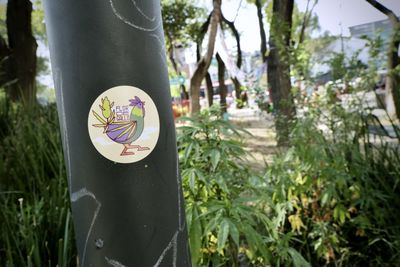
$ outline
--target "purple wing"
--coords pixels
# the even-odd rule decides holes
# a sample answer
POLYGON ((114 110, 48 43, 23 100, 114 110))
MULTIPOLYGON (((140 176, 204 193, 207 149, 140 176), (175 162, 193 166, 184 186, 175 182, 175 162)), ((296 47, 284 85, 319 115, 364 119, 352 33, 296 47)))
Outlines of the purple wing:
POLYGON ((124 144, 128 144, 132 142, 133 142, 133 138, 137 128, 136 125, 137 125, 136 121, 126 121, 122 122, 117 122, 109 124, 106 131, 107 136, 114 141, 118 143, 124 144))

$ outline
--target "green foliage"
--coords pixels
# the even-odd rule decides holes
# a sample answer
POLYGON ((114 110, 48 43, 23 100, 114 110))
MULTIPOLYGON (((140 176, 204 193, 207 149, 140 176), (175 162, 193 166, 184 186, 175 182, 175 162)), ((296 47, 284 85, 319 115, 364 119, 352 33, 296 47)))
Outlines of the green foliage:
POLYGON ((328 102, 324 105, 320 103, 319 108, 323 107, 330 112, 329 116, 319 110, 311 111, 311 115, 297 122, 291 137, 292 147, 288 152, 276 159, 267 172, 270 187, 274 189, 273 199, 276 205, 289 200, 292 209, 287 211, 286 231, 294 232, 293 245, 315 266, 333 263, 342 266, 398 266, 399 260, 400 220, 396 213, 400 206, 400 192, 397 185, 400 180, 399 157, 399 148, 388 144, 374 145, 368 137, 366 121, 362 113, 348 113, 336 103, 328 102), (321 122, 328 127, 324 134, 319 128, 321 122))
POLYGON ((309 266, 301 255, 288 244, 292 234, 281 233, 280 228, 284 221, 287 202, 272 207, 271 192, 262 178, 250 170, 245 159, 246 153, 239 138, 253 138, 250 134, 239 129, 228 122, 222 119, 220 110, 214 108, 202 112, 197 117, 184 119, 185 125, 178 128, 178 144, 186 206, 187 221, 189 232, 193 266, 239 266, 247 261, 256 266, 266 266, 271 263, 278 264, 284 264, 292 262, 294 266, 309 266))
POLYGON ((262 111, 268 112, 268 113, 273 111, 273 107, 268 94, 267 93, 265 89, 257 85, 252 88, 252 89, 256 96, 255 101, 259 109, 262 111))
POLYGON ((42 107, 28 112, 20 106, 10 104, 5 98, 1 98, 0 105, 0 148, 0 211, 0 266, 76 266, 76 252, 72 226, 66 176, 58 127, 58 120, 55 106, 42 107))
POLYGON ((162 11, 164 31, 167 38, 166 39, 168 47, 174 44, 179 44, 185 47, 189 46, 190 41, 195 41, 199 33, 202 21, 200 21, 205 15, 205 10, 194 5, 194 4, 184 0, 164 0, 161 2, 162 6, 162 11))

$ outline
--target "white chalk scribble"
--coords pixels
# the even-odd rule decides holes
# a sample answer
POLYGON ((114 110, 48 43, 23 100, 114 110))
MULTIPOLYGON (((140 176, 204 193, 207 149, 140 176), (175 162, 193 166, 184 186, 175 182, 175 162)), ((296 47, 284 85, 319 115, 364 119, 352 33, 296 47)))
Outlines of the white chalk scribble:
POLYGON ((113 266, 114 267, 126 267, 126 266, 119 262, 113 259, 109 259, 108 257, 105 257, 105 259, 109 265, 113 266))
POLYGON ((167 64, 166 53, 166 49, 165 44, 157 34, 150 34, 151 37, 155 38, 158 42, 161 48, 158 52, 161 57, 163 62, 166 67, 168 63, 167 64))
POLYGON ((93 199, 96 203, 97 206, 94 212, 94 214, 88 231, 86 237, 83 251, 82 262, 82 266, 86 266, 84 264, 86 256, 86 252, 88 241, 92 231, 94 225, 102 205, 98 200, 94 194, 86 189, 87 188, 83 188, 71 194, 71 200, 72 202, 76 202, 80 200, 81 198, 85 197, 89 197, 93 199))
POLYGON ((135 0, 131 0, 134 5, 138 11, 142 16, 148 20, 153 22, 154 20, 155 22, 155 16, 151 17, 146 15, 137 4, 135 0))
POLYGON ((168 251, 172 248, 173 248, 173 267, 176 267, 177 255, 177 239, 179 232, 180 231, 176 231, 174 235, 171 240, 165 248, 155 264, 154 263, 153 267, 158 267, 163 261, 168 251))
MULTIPOLYGON (((144 31, 147 32, 151 32, 157 30, 161 25, 161 20, 159 20, 157 21, 155 26, 151 28, 146 28, 136 24, 134 22, 130 21, 119 13, 115 7, 114 2, 114 0, 109 0, 112 10, 116 17, 126 24, 138 30, 144 31)), ((142 14, 141 11, 138 10, 138 12, 142 14)), ((136 2, 133 1, 135 5, 136 2)), ((137 8, 136 5, 135 7, 137 8)))

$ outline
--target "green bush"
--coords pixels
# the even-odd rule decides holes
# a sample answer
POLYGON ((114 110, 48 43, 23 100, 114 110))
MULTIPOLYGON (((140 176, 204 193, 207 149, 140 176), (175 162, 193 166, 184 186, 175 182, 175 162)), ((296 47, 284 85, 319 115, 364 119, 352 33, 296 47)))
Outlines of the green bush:
POLYGON ((246 262, 255 266, 267 266, 272 263, 279 265, 292 263, 296 266, 309 266, 303 258, 289 243, 292 233, 284 233, 279 229, 284 224, 287 201, 274 206, 271 197, 272 193, 263 178, 250 170, 245 159, 246 153, 240 140, 244 138, 253 138, 250 134, 239 129, 228 122, 223 120, 218 109, 204 110, 196 117, 184 119, 185 125, 178 128, 178 145, 182 174, 193 266, 242 266, 246 262))
POLYGON ((178 128, 178 144, 182 174, 193 266, 240 266, 245 261, 254 266, 398 266, 400 255, 400 219, 397 213, 400 207, 399 183, 400 179, 400 162, 398 146, 382 142, 373 143, 368 133, 365 116, 356 112, 348 113, 337 102, 329 102, 312 111, 303 119, 298 120, 291 136, 291 147, 275 158, 262 176, 247 168, 246 155, 241 140, 252 136, 223 120, 218 110, 204 111, 196 117, 184 121, 185 125, 178 128), (324 133, 318 128, 322 122, 328 127, 324 133))
POLYGON ((61 145, 57 115, 55 106, 41 107, 31 110, 26 110, 19 106, 9 104, 4 97, 0 112, 0 209, 0 266, 76 266, 76 252, 70 215, 70 206, 67 188, 67 182, 61 145))
POLYGON ((309 115, 303 119, 298 120, 291 137, 292 146, 288 151, 276 159, 266 173, 269 188, 273 188, 273 200, 276 206, 288 200, 290 205, 284 227, 284 232, 290 232, 294 234, 291 244, 314 266, 334 265, 339 266, 400 266, 400 217, 396 214, 400 208, 400 191, 398 186, 400 179, 400 164, 398 140, 390 143, 383 137, 371 140, 367 129, 370 122, 359 107, 348 113, 337 103, 318 104, 318 109, 312 110, 309 115), (318 128, 322 123, 326 126, 325 133, 318 128))

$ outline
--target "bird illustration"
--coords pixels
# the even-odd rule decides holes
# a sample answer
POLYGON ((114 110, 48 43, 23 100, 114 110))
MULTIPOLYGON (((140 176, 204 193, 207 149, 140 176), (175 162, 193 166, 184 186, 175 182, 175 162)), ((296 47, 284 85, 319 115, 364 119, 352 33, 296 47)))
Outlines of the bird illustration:
POLYGON ((133 145, 131 144, 140 137, 143 131, 144 127, 145 107, 144 109, 145 102, 135 95, 134 98, 129 100, 132 108, 129 117, 118 121, 115 116, 115 111, 111 110, 115 103, 111 101, 106 97, 101 99, 102 104, 99 106, 103 116, 102 118, 96 111, 92 110, 93 115, 101 124, 93 124, 94 127, 99 127, 104 129, 103 133, 104 133, 113 141, 124 146, 120 156, 134 155, 135 153, 127 150, 132 149, 136 149, 139 151, 149 150, 149 148, 138 145, 133 145))

